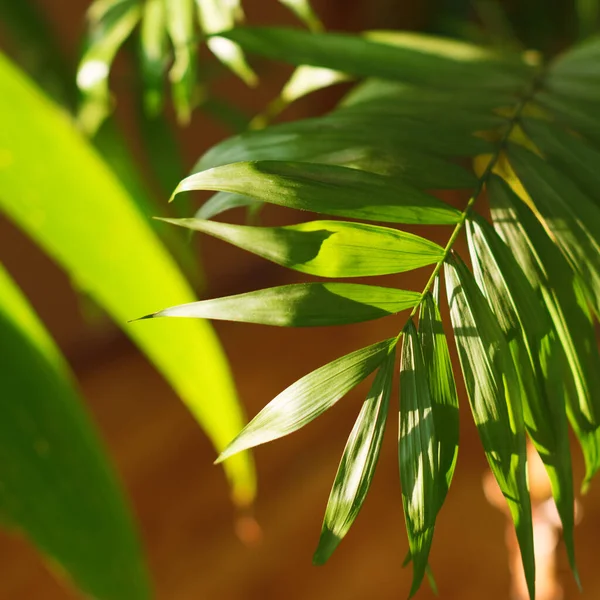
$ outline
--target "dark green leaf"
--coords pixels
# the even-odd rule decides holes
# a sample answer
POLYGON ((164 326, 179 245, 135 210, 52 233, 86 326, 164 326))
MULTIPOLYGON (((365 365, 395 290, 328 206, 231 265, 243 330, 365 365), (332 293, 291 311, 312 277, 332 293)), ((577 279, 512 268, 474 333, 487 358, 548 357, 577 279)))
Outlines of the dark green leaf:
POLYGON ((395 343, 395 337, 358 350, 335 360, 321 367, 298 380, 272 400, 242 431, 219 456, 216 462, 220 462, 239 452, 279 438, 298 430, 322 414, 371 373, 385 360, 395 343))
POLYGON ((427 293, 424 298, 421 307, 418 332, 429 389, 432 413, 437 442, 437 446, 438 470, 436 477, 437 511, 441 510, 453 477, 458 454, 459 440, 459 423, 458 400, 447 341, 443 329, 439 309, 440 289, 438 276, 435 281, 433 294, 427 293))
POLYGON ((465 44, 459 49, 455 41, 406 33, 403 40, 396 39, 394 44, 381 43, 350 35, 335 33, 320 34, 291 29, 265 28, 238 28, 223 34, 249 51, 277 60, 282 60, 297 65, 303 64, 328 68, 359 76, 375 77, 451 89, 469 87, 478 89, 485 87, 507 90, 519 88, 528 77, 529 67, 510 56, 503 58, 482 48, 465 44))
POLYGON ((510 250, 490 225, 483 218, 476 218, 467 223, 467 229, 470 253, 476 279, 480 288, 484 293, 508 341, 519 380, 526 428, 545 466, 551 483, 553 495, 563 526, 563 534, 571 566, 577 580, 573 535, 574 525, 574 505, 573 480, 565 399, 561 375, 563 352, 542 297, 538 296, 510 250))
POLYGON ((339 221, 316 221, 281 227, 252 227, 198 219, 163 219, 168 222, 212 235, 276 263, 294 270, 324 277, 353 277, 388 274, 411 270, 437 262, 443 256, 443 249, 436 244, 418 236, 389 228, 365 224, 339 221))
POLYGON ((404 329, 400 373, 400 407, 399 462, 403 504, 411 558, 413 565, 413 580, 409 597, 413 596, 420 587, 428 562, 438 508, 439 494, 438 488, 440 476, 443 481, 443 487, 446 488, 445 474, 439 471, 438 441, 436 435, 426 369, 414 322, 410 318, 404 329))
POLYGON ((151 597, 149 580, 131 518, 118 483, 95 430, 72 384, 72 378, 57 348, 15 285, 0 266, 0 379, 2 383, 0 433, 0 514, 4 525, 21 531, 56 565, 66 572, 83 591, 100 600, 145 600, 151 597))
POLYGON ((581 192, 574 183, 535 154, 518 146, 511 144, 508 149, 509 160, 517 175, 532 199, 545 225, 569 261, 573 269, 579 276, 596 314, 600 316, 600 208, 581 192))
POLYGON ((300 283, 272 288, 226 297, 185 304, 165 309, 148 316, 151 317, 186 317, 215 319, 256 323, 279 326, 303 327, 337 325, 366 321, 387 316, 415 306, 420 301, 420 294, 416 292, 358 284, 334 283, 300 283))
POLYGON ((253 198, 239 194, 223 192, 219 192, 215 194, 200 207, 194 216, 195 219, 204 220, 210 219, 231 209, 241 207, 257 207, 262 205, 263 203, 253 198))
POLYGON ((586 465, 585 487, 600 467, 600 360, 595 332, 589 310, 581 298, 576 277, 563 255, 548 236, 535 216, 500 178, 492 176, 488 183, 489 196, 495 227, 509 245, 512 252, 535 289, 542 295, 565 353, 567 362, 570 368, 559 371, 563 383, 558 388, 558 393, 564 391, 567 396, 567 409, 570 422, 582 446, 586 465))
POLYGON ((328 501, 319 543, 312 562, 320 565, 326 562, 350 529, 362 506, 369 490, 381 449, 387 417, 387 412, 391 390, 395 359, 395 345, 380 368, 347 441, 328 501))
POLYGON ((175 190, 174 195, 184 191, 199 190, 223 191, 243 194, 263 201, 301 210, 368 220, 415 224, 455 224, 460 216, 460 212, 432 196, 405 184, 399 179, 331 165, 269 161, 228 164, 192 175, 182 181, 175 190))
POLYGON ((521 394, 518 377, 506 339, 487 301, 478 287, 471 273, 457 256, 447 258, 445 269, 449 307, 462 369, 474 419, 491 469, 506 500, 515 526, 528 588, 531 600, 535 599, 535 568, 531 506, 527 480, 527 466, 525 432, 521 394))
POLYGON ((163 99, 164 76, 168 60, 168 39, 166 23, 166 4, 164 0, 146 0, 143 9, 141 33, 141 63, 144 82, 144 106, 147 113, 153 117, 157 116, 162 107, 163 99))

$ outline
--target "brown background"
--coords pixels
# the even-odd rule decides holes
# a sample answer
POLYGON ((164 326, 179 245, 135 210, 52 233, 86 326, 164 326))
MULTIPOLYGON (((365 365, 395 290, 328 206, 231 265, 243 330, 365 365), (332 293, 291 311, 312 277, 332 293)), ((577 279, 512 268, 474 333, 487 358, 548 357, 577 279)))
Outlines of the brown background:
MULTIPOLYGON (((0 219, 0 258, 20 283, 69 358, 133 503, 159 600, 342 599, 379 599, 407 597, 411 572, 400 567, 407 548, 403 524, 396 452, 396 413, 392 412, 378 470, 368 500, 353 528, 326 567, 313 567, 310 560, 317 542, 326 501, 344 444, 366 389, 358 388, 328 413, 297 434, 256 450, 260 490, 254 513, 261 534, 231 507, 221 469, 211 466, 215 453, 184 407, 147 362, 113 326, 105 322, 86 326, 66 276, 8 223, 0 219)), ((455 480, 437 525, 431 563, 443 599, 506 599, 509 595, 508 561, 504 541, 504 517, 485 501, 481 484, 487 466, 461 389, 462 411, 461 447, 455 480)), ((366 324, 332 329, 282 330, 251 325, 219 323, 215 324, 230 359, 241 397, 250 416, 295 379, 340 355, 396 333, 403 322, 402 316, 366 324)), ((62 600, 79 596, 54 578, 27 542, 0 532, 0 600, 62 600)), ((229 294, 297 280, 301 278, 213 240, 202 241, 202 254, 208 281, 207 295, 229 294)), ((600 573, 596 564, 596 545, 600 522, 600 489, 597 483, 582 503, 584 518, 577 531, 577 547, 584 594, 577 594, 560 548, 559 570, 568 598, 600 599, 600 573)), ((408 28, 419 27, 424 3, 395 3, 401 8, 375 11, 366 3, 322 2, 318 8, 329 28, 356 30, 360 24, 380 25, 384 14, 393 15, 383 24, 408 28)), ((65 56, 75 58, 82 33, 86 2, 79 0, 39 0, 39 9, 49 16, 58 32, 65 56)), ((231 79, 223 89, 253 113, 275 95, 288 70, 263 64, 261 89, 250 91, 231 79)), ((190 128, 179 132, 187 167, 208 147, 226 135, 225 130, 198 112, 190 128)), ((293 23, 288 14, 273 0, 245 2, 251 21, 258 23, 293 23)), ((129 132, 132 145, 138 143, 127 109, 126 64, 119 60, 114 81, 120 97, 119 119, 129 132)), ((321 112, 333 102, 329 94, 316 94, 286 113, 287 117, 321 112)), ((429 273, 427 269, 383 280, 408 289, 420 289, 429 273)), ((290 219, 283 211, 270 210, 264 215, 267 223, 290 219)), ((577 449, 574 454, 577 474, 581 479, 581 460, 577 449)), ((442 229, 427 234, 445 240, 449 233, 442 229)), ((426 584, 417 597, 433 598, 426 584)))

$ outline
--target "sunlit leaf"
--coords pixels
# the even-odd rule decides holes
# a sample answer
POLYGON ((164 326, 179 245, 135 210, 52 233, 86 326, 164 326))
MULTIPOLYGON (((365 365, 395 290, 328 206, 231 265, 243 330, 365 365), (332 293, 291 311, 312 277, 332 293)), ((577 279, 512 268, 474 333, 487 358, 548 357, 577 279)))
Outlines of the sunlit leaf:
POLYGON ((445 270, 447 291, 450 307, 450 313, 462 369, 473 416, 491 469, 502 492, 506 499, 515 527, 530 597, 535 599, 535 568, 531 506, 527 480, 527 467, 525 433, 521 393, 518 377, 506 339, 487 301, 478 287, 471 273, 457 256, 451 256, 446 261, 445 270))
POLYGON ((577 581, 573 535, 574 523, 574 498, 570 448, 561 362, 563 355, 559 340, 542 298, 537 294, 518 264, 511 251, 484 219, 478 218, 467 223, 467 229, 471 258, 477 283, 485 295, 508 341, 519 380, 526 428, 545 466, 551 483, 553 495, 563 526, 563 534, 571 565, 577 581))
POLYGON ((430 224, 449 224, 456 223, 460 215, 458 211, 434 197, 404 183, 397 178, 387 177, 343 167, 294 162, 261 161, 230 164, 193 174, 182 181, 176 189, 174 195, 185 191, 200 190, 222 191, 243 194, 259 200, 292 208, 338 216, 399 223, 430 224))
MULTIPOLYGON (((0 208, 44 249, 119 324, 124 325, 127 320, 162 307, 194 301, 194 296, 175 264, 112 173, 73 127, 62 111, 51 103, 5 59, 0 56, 0 113, 12 115, 0 129, 0 208)), ((186 403, 219 450, 239 429, 243 420, 224 355, 210 326, 202 321, 180 322, 157 320, 128 326, 124 329, 155 364, 186 403), (206 368, 198 370, 198 364, 205 364, 206 368), (219 397, 219 403, 207 401, 219 397)), ((243 456, 227 465, 238 501, 248 501, 254 494, 254 473, 248 457, 243 456)))
POLYGON ((379 369, 346 444, 328 501, 319 543, 312 562, 320 565, 326 562, 350 529, 362 506, 369 490, 381 449, 386 422, 395 361, 395 346, 379 369))
POLYGON ((443 256, 443 249, 436 244, 418 236, 389 228, 365 224, 339 221, 316 221, 281 227, 252 227, 198 219, 165 219, 165 221, 214 236, 283 266, 302 272, 325 277, 355 277, 396 273, 414 269, 437 262, 443 256))
POLYGON ((369 375, 384 361, 395 342, 395 337, 358 350, 335 360, 319 368, 298 380, 281 393, 268 404, 261 411, 241 432, 220 455, 217 462, 225 460, 239 452, 282 437, 298 430, 322 414, 369 375))
POLYGON ((83 129, 89 133, 94 133, 106 117, 111 111, 108 78, 112 63, 117 52, 139 21, 141 16, 141 6, 138 0, 97 0, 91 6, 88 14, 90 25, 89 45, 82 58, 77 75, 77 83, 84 96, 84 101, 80 110, 79 121, 83 129))
POLYGON ((287 7, 303 22, 304 22, 309 29, 315 32, 322 31, 323 26, 308 0, 279 0, 283 5, 287 7))
POLYGON ((3 525, 23 533, 55 564, 59 566, 85 592, 100 600, 143 600, 151 598, 150 584, 133 524, 119 485, 92 424, 72 383, 72 378, 57 348, 32 310, 4 270, 0 266, 0 379, 2 383, 0 433, 0 515, 3 525))
POLYGON ((559 372, 562 382, 557 393, 565 392, 567 399, 567 410, 570 422, 581 444, 586 464, 585 487, 600 468, 600 358, 595 332, 589 310, 581 297, 576 277, 563 255, 548 236, 534 215, 500 178, 492 176, 488 183, 491 210, 495 227, 510 246, 512 252, 530 281, 543 297, 562 345, 570 369, 564 369, 559 372))

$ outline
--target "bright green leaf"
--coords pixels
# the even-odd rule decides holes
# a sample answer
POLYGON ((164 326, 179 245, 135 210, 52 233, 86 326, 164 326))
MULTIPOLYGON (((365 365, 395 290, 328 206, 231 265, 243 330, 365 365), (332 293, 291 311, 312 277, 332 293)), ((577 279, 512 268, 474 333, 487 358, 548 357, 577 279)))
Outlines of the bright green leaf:
POLYGON ((521 394, 518 377, 506 339, 487 301, 478 287, 471 273, 457 256, 450 256, 445 265, 446 284, 451 317, 461 365, 473 416, 491 469, 506 500, 514 523, 521 552, 524 570, 531 600, 535 599, 535 566, 531 506, 527 480, 527 466, 525 432, 521 394))
POLYGON ((436 244, 418 236, 385 227, 341 221, 316 221, 281 227, 252 227, 198 219, 163 219, 167 222, 209 234, 290 269, 324 277, 358 277, 396 273, 411 270, 437 262, 443 255, 443 249, 436 244))
POLYGON ((379 369, 346 444, 328 501, 319 543, 313 558, 315 564, 322 565, 327 561, 349 530, 361 509, 370 487, 375 471, 381 448, 387 417, 387 412, 391 390, 395 359, 395 346, 379 369))
POLYGON ((419 302, 420 294, 416 292, 359 284, 333 283, 302 283, 283 286, 221 298, 200 301, 168 308, 153 314, 148 317, 186 317, 229 320, 280 326, 303 327, 337 325, 360 322, 384 317, 415 306, 419 302))
POLYGON ((409 186, 398 179, 339 166, 292 162, 262 161, 230 164, 197 173, 186 178, 177 187, 174 194, 194 190, 212 190, 244 194, 259 200, 301 210, 368 220, 415 224, 451 224, 457 222, 460 212, 432 196, 409 186))
POLYGON ((335 360, 319 368, 298 380, 281 393, 268 404, 261 411, 239 434, 220 455, 216 462, 224 461, 239 452, 282 437, 298 430, 322 414, 369 375, 384 361, 395 342, 392 338, 358 350, 335 360))
POLYGON ((133 524, 119 485, 95 430, 72 384, 71 377, 59 351, 26 301, 4 270, 0 266, 0 378, 2 382, 0 434, 0 514, 4 525, 23 532, 46 556, 67 573, 82 590, 100 600, 145 600, 150 598, 150 584, 133 524))
POLYGON ((323 26, 308 0, 279 0, 281 4, 282 4, 288 8, 313 32, 318 32, 323 30, 323 26))
MULTIPOLYGON (((0 208, 70 274, 79 285, 121 325, 137 315, 150 313, 158 307, 190 302, 196 299, 175 264, 111 172, 74 128, 62 111, 51 103, 5 59, 0 56, 0 113, 11 116, 0 129, 0 208)), ((125 330, 154 363, 184 400, 219 450, 238 431, 243 421, 225 357, 210 326, 202 322, 157 321, 127 326, 125 330), (207 368, 199 370, 197 364, 204 364, 207 368), (209 400, 219 397, 218 404, 209 400)), ((252 499, 255 484, 252 466, 247 456, 242 456, 227 466, 239 501, 252 499)))
POLYGON ((224 192, 219 192, 215 194, 200 207, 194 216, 195 219, 204 220, 210 219, 229 210, 234 208, 245 207, 255 208, 263 205, 263 203, 253 198, 240 194, 236 194, 224 192))

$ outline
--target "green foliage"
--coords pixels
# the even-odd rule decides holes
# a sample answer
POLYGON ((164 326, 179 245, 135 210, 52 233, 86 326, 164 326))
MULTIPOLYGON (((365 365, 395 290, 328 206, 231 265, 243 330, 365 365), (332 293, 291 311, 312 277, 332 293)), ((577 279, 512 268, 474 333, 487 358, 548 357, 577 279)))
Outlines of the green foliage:
POLYGON ((316 563, 327 560, 355 519, 368 491, 380 450, 389 391, 389 364, 395 347, 401 344, 399 457, 404 509, 414 576, 411 594, 416 592, 426 572, 435 523, 452 481, 458 450, 458 399, 440 312, 440 273, 444 269, 451 323, 471 409, 491 470, 506 500, 515 526, 530 596, 536 596, 531 505, 527 479, 526 437, 530 438, 545 465, 562 523, 569 562, 577 579, 573 535, 574 490, 568 434, 568 420, 583 449, 586 465, 585 487, 600 466, 599 359, 594 324, 600 312, 600 210, 597 166, 600 149, 600 123, 595 106, 600 98, 600 39, 589 40, 544 65, 537 54, 499 52, 460 42, 410 33, 377 32, 356 36, 267 28, 239 28, 220 34, 248 52, 367 80, 359 83, 329 115, 238 134, 208 151, 174 193, 198 189, 218 191, 196 218, 170 222, 212 235, 294 270, 329 278, 400 272, 433 264, 428 282, 415 298, 397 289, 399 305, 381 310, 392 290, 325 283, 288 286, 163 310, 154 316, 200 316, 295 326, 348 322, 413 306, 407 324, 396 337, 333 361, 298 381, 273 400, 229 446, 219 459, 297 430, 318 416, 374 370, 380 369, 346 446, 329 501, 316 563), (444 249, 396 228, 339 221, 319 221, 281 227, 250 227, 210 221, 211 217, 239 205, 257 206, 257 201, 347 218, 388 223, 454 225, 444 249), (431 189, 469 189, 464 208, 458 210, 437 199, 431 189), (453 247, 465 229, 474 272, 470 271, 453 247), (485 220, 487 198, 492 224, 485 220))

